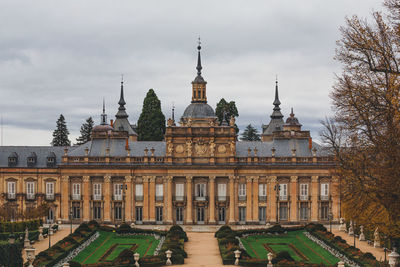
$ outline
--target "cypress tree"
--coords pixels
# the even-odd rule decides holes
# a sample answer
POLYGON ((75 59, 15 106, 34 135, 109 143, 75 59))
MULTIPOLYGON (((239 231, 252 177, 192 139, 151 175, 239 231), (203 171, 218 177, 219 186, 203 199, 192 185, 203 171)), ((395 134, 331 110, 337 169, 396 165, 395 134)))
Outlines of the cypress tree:
POLYGON ((93 128, 94 122, 91 116, 85 121, 87 122, 83 123, 80 130, 81 136, 80 136, 75 140, 77 141, 76 145, 80 145, 90 141, 91 133, 93 128))
MULTIPOLYGON (((221 125, 222 124, 224 117, 224 111, 225 113, 225 122, 229 124, 231 117, 238 117, 239 115, 236 105, 234 101, 227 102, 223 97, 217 104, 215 112, 221 125)), ((237 134, 239 131, 239 129, 235 123, 235 128, 237 134)))
POLYGON ((141 114, 138 121, 138 141, 159 141, 163 140, 165 132, 165 117, 161 110, 161 103, 153 89, 150 89, 147 94, 143 102, 143 106, 141 114))
POLYGON ((240 140, 245 141, 260 141, 260 134, 259 134, 257 129, 255 128, 250 124, 245 128, 245 129, 240 138, 240 140))
POLYGON ((64 116, 61 114, 57 122, 56 128, 53 133, 53 139, 51 143, 52 146, 70 146, 71 144, 70 140, 68 139, 69 131, 68 131, 64 116))

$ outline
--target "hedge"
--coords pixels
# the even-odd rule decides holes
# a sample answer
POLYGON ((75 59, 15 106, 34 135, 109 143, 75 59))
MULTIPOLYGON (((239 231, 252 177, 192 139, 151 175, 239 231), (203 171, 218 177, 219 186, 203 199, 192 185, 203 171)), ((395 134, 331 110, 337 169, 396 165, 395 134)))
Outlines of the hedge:
POLYGON ((0 245, 0 266, 11 267, 19 267, 23 265, 22 252, 22 245, 19 241, 18 243, 12 244, 7 243, 5 244, 0 245))
POLYGON ((38 230, 39 226, 43 225, 42 224, 42 221, 38 219, 37 220, 33 220, 17 222, 0 222, 0 233, 2 233, 9 232, 7 233, 14 232, 23 232, 28 226, 28 230, 32 231, 34 230, 38 230))

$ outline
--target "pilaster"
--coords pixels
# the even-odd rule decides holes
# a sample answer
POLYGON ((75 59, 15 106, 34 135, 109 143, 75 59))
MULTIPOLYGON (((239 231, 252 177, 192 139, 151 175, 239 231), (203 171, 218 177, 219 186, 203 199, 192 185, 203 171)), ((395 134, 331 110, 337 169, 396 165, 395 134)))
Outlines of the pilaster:
POLYGON ((259 205, 258 201, 259 191, 258 193, 259 187, 259 177, 253 177, 253 190, 252 194, 253 198, 253 205, 252 203, 253 211, 253 222, 258 222, 259 218, 259 212, 258 205, 259 205))
POLYGON ((268 200, 270 209, 270 217, 269 217, 271 222, 277 222, 277 193, 276 189, 277 183, 277 176, 271 176, 268 180, 268 185, 270 189, 270 192, 268 196, 268 200))
POLYGON ((90 176, 84 176, 82 177, 83 181, 83 221, 86 222, 90 221, 90 180, 90 176))
POLYGON ((172 176, 168 176, 167 179, 167 216, 167 223, 173 223, 173 214, 172 197, 172 186, 173 178, 172 176))
POLYGON ((297 194, 298 196, 298 186, 297 182, 298 180, 298 176, 291 176, 290 179, 290 221, 298 221, 298 209, 297 205, 298 199, 297 194))
POLYGON ((193 176, 187 176, 186 179, 187 194, 187 198, 186 217, 186 223, 188 224, 192 224, 193 222, 192 202, 192 184, 193 176))
POLYGON ((69 221, 69 187, 70 189, 69 182, 69 176, 62 176, 61 179, 61 189, 60 187, 61 195, 61 215, 62 221, 66 222, 69 221))
POLYGON ((318 221, 318 206, 319 184, 319 177, 317 176, 312 176, 311 179, 311 202, 312 200, 311 209, 311 221, 318 221))
POLYGON ((155 223, 155 183, 156 177, 154 176, 150 176, 149 179, 149 220, 151 223, 155 223))
POLYGON ((230 195, 229 201, 230 199, 229 206, 229 224, 235 224, 235 191, 234 187, 235 177, 233 176, 229 176, 229 197, 230 195))
POLYGON ((215 176, 210 176, 209 179, 210 190, 209 199, 209 211, 210 209, 209 222, 210 224, 214 224, 216 222, 215 219, 215 176))
POLYGON ((246 180, 246 218, 246 222, 251 222, 253 221, 252 214, 252 206, 253 208, 252 201, 252 177, 247 177, 246 180))
POLYGON ((143 222, 147 223, 150 220, 149 215, 149 197, 150 199, 149 192, 149 178, 148 176, 144 176, 143 179, 143 222))
POLYGON ((132 220, 132 180, 132 176, 125 176, 126 189, 125 194, 125 221, 131 222, 132 220))
POLYGON ((107 222, 111 222, 111 194, 110 190, 111 182, 111 177, 110 175, 106 175, 105 177, 104 175, 104 221, 107 222))

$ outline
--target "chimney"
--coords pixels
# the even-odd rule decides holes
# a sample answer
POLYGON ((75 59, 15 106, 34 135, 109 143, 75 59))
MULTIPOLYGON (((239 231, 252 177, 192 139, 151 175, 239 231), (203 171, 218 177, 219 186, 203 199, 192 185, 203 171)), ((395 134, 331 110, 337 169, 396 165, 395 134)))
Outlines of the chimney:
POLYGON ((153 146, 150 150, 151 152, 151 156, 154 157, 155 148, 154 150, 153 146))
POLYGON ((312 139, 310 136, 309 141, 309 148, 311 151, 312 147, 312 139))
POLYGON ((85 156, 88 156, 89 148, 87 146, 84 151, 85 151, 85 156))
POLYGON ((68 148, 64 148, 64 156, 67 156, 68 154, 68 148))
POLYGON ((115 127, 113 125, 114 121, 115 120, 111 119, 110 122, 111 127, 115 127))
POLYGON ((129 145, 129 140, 127 137, 125 147, 126 150, 130 150, 129 145))

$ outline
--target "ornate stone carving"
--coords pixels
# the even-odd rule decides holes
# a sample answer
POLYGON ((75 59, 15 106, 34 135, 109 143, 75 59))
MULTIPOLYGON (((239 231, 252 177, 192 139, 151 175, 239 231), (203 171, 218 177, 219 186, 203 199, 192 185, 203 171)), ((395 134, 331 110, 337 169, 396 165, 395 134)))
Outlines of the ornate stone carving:
POLYGON ((217 149, 219 153, 226 153, 226 146, 224 145, 219 145, 217 149))
POLYGON ((316 184, 319 180, 319 176, 311 176, 311 180, 312 182, 316 182, 316 184))
POLYGON ((167 141, 167 155, 170 156, 172 155, 173 151, 173 145, 171 141, 167 141))
POLYGON ((69 180, 69 176, 62 176, 61 179, 62 182, 68 182, 69 180))
POLYGON ((236 142, 235 141, 231 141, 230 144, 230 148, 232 153, 235 153, 236 151, 236 142))
POLYGON ((130 183, 132 180, 132 176, 125 176, 125 182, 130 183))
POLYGON ((210 182, 214 182, 214 181, 216 178, 216 176, 209 176, 209 180, 210 182))
POLYGON ((192 125, 192 118, 188 118, 186 122, 186 126, 189 127, 193 126, 192 125))
POLYGON ((214 153, 216 145, 213 141, 210 141, 209 148, 211 157, 212 156, 214 156, 214 153))
POLYGON ((193 180, 193 176, 186 176, 186 180, 189 182, 191 182, 193 180))
POLYGON ((270 182, 272 183, 276 183, 277 181, 277 176, 270 176, 270 182))
POLYGON ((186 146, 187 152, 188 157, 191 157, 192 153, 192 142, 193 144, 192 140, 190 140, 186 142, 186 146))
POLYGON ((297 182, 298 178, 298 176, 291 176, 290 178, 290 182, 295 183, 297 182))
POLYGON ((246 177, 246 182, 252 182, 253 177, 246 177))
POLYGON ((180 154, 184 152, 184 149, 183 145, 177 145, 175 149, 176 153, 180 154))
POLYGON ((168 127, 175 126, 175 121, 171 118, 169 118, 167 122, 168 127))
POLYGON ((231 116, 229 123, 230 126, 235 126, 235 120, 234 116, 231 116))
POLYGON ((111 181, 111 176, 110 175, 106 175, 105 177, 104 175, 104 182, 106 183, 110 183, 111 181))
POLYGON ((207 146, 206 144, 196 143, 195 146, 195 150, 196 154, 200 155, 204 155, 207 151, 207 146))
POLYGON ((83 182, 89 182, 90 180, 90 176, 83 176, 83 182))

